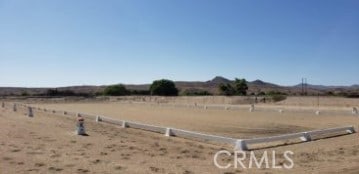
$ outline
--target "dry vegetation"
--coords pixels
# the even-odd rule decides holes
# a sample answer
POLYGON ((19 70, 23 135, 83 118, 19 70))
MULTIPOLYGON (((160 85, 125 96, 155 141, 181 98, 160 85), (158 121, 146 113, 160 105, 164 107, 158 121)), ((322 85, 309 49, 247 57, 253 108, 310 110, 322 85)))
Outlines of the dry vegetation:
MULTIPOLYGON (((132 129, 122 129, 114 126, 103 124, 97 124, 92 120, 86 120, 86 126, 89 136, 84 137, 74 135, 75 122, 74 118, 58 117, 41 113, 35 113, 35 118, 29 118, 24 115, 24 110, 15 113, 8 109, 1 109, 0 116, 0 151, 1 155, 0 164, 0 169, 6 173, 289 173, 359 173, 359 135, 355 134, 320 140, 307 143, 296 144, 265 149, 255 151, 258 155, 264 150, 270 151, 275 150, 279 157, 286 150, 293 150, 295 166, 293 170, 277 169, 235 169, 221 170, 216 168, 213 163, 213 154, 224 147, 172 137, 168 138, 158 134, 132 129)), ((116 118, 186 129, 214 134, 240 138, 268 136, 314 129, 348 125, 354 125, 358 129, 359 117, 334 111, 350 112, 350 106, 358 106, 358 100, 351 100, 335 98, 335 101, 330 98, 321 100, 323 113, 317 117, 312 110, 317 109, 313 98, 290 98, 276 105, 270 104, 261 104, 256 112, 248 113, 248 105, 241 106, 239 110, 226 110, 222 108, 207 109, 166 106, 159 105, 155 102, 151 104, 123 101, 122 97, 121 101, 111 102, 88 101, 84 102, 63 101, 57 100, 45 105, 43 101, 31 104, 50 108, 104 115, 116 118), (287 109, 281 114, 276 111, 278 108, 287 109), (335 110, 330 109, 335 106, 335 110)), ((211 104, 210 99, 196 98, 192 101, 188 98, 182 98, 172 99, 161 99, 162 103, 175 102, 173 103, 201 104, 200 99, 203 103, 211 104)), ((212 104, 218 105, 223 98, 213 99, 212 104)), ((223 158, 222 162, 233 162, 233 158, 223 158)), ((278 158, 277 165, 283 165, 283 158, 278 158)))

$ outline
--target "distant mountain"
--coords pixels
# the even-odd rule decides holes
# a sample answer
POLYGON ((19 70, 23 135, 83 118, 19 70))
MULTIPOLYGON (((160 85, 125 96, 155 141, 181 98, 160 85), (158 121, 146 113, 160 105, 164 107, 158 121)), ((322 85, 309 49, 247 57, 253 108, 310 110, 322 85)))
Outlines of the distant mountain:
POLYGON ((266 85, 267 83, 258 79, 257 80, 250 82, 254 85, 266 85))
MULTIPOLYGON (((217 76, 212 79, 204 82, 198 81, 175 81, 176 86, 180 91, 184 91, 188 90, 193 91, 207 91, 213 94, 219 94, 218 85, 221 84, 233 83, 235 81, 227 79, 221 76, 217 76)), ((292 86, 282 86, 275 84, 263 81, 258 79, 248 83, 249 90, 248 91, 249 94, 254 93, 273 91, 283 92, 292 95, 300 94, 302 90, 301 84, 296 85, 292 86)), ((340 93, 345 92, 345 93, 358 92, 359 94, 359 85, 357 84, 350 86, 333 86, 317 85, 307 84, 307 90, 308 94, 314 94, 332 92, 340 93)), ((53 89, 55 88, 31 88, 9 87, 0 87, 0 95, 20 95, 25 93, 30 94, 45 94, 49 89, 53 89)), ((95 94, 96 92, 100 92, 104 90, 106 86, 71 86, 67 87, 60 87, 55 89, 60 91, 70 90, 76 93, 86 93, 95 94)), ((136 90, 149 90, 150 84, 133 85, 125 85, 127 89, 136 90)))
POLYGON ((260 86, 275 87, 279 87, 281 86, 271 83, 262 81, 262 80, 257 79, 257 80, 250 82, 248 82, 252 85, 260 86))
POLYGON ((207 81, 206 83, 223 84, 230 83, 232 82, 232 81, 223 77, 219 76, 217 76, 211 80, 207 81))

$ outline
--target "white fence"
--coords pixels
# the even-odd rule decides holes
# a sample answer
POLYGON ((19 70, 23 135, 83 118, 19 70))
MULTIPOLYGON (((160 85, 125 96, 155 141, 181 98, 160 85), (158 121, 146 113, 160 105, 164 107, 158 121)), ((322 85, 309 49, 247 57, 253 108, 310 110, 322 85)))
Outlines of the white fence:
POLYGON ((303 142, 306 142, 321 138, 326 138, 335 136, 355 133, 355 130, 353 126, 347 126, 345 127, 332 128, 326 129, 316 130, 305 132, 295 133, 269 137, 258 138, 248 139, 244 139, 238 140, 236 144, 235 149, 240 150, 249 150, 248 145, 267 143, 282 141, 285 141, 293 139, 299 139, 303 142))
POLYGON ((138 104, 155 106, 164 107, 189 108, 196 109, 202 109, 225 110, 243 111, 256 112, 280 112, 278 113, 289 112, 302 113, 320 115, 324 113, 327 115, 357 115, 358 111, 357 107, 336 109, 323 108, 311 107, 293 108, 284 106, 269 107, 252 104, 243 105, 223 104, 199 104, 195 103, 191 104, 169 103, 162 103, 146 102, 142 102, 134 101, 128 102, 123 101, 120 103, 134 104, 138 104))
POLYGON ((103 116, 93 115, 89 114, 55 110, 43 108, 33 107, 22 104, 14 104, 11 106, 17 106, 25 108, 32 108, 36 111, 43 112, 56 115, 67 116, 77 116, 79 115, 85 118, 92 119, 98 122, 102 122, 104 123, 118 125, 124 128, 133 128, 163 134, 167 136, 172 136, 184 138, 198 141, 207 142, 218 144, 224 144, 232 146, 236 150, 248 150, 252 149, 249 146, 257 144, 261 144, 284 141, 295 139, 300 139, 300 142, 306 142, 322 138, 327 138, 335 136, 355 133, 355 130, 353 126, 349 126, 334 128, 325 129, 296 133, 282 135, 269 137, 264 137, 248 139, 239 139, 227 137, 206 134, 190 131, 173 128, 163 127, 135 122, 115 119, 103 116))

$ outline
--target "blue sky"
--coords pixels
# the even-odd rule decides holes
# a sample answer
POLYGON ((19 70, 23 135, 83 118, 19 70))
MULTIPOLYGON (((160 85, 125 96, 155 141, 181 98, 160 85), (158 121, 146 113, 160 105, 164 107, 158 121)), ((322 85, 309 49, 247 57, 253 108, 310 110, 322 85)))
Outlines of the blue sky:
POLYGON ((306 77, 311 84, 337 85, 359 84, 359 0, 352 0, 300 0, 224 0, 118 0, 114 1, 74 0, 49 1, 45 0, 0 0, 0 86, 49 87, 76 85, 96 85, 120 83, 133 84, 149 83, 156 79, 166 78, 174 80, 205 81, 219 75, 232 79, 238 77, 253 80, 259 79, 283 85, 292 85, 300 83, 302 77, 306 77))

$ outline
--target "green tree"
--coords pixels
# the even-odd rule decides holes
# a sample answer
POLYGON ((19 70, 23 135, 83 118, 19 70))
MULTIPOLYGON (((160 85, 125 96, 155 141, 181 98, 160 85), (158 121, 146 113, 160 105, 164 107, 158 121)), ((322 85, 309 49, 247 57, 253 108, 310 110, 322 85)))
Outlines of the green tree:
POLYGON ((169 96, 177 96, 178 94, 178 89, 176 87, 174 82, 170 80, 162 79, 160 80, 153 81, 153 82, 150 87, 151 96, 152 95, 169 96))
POLYGON ((59 93, 57 89, 57 88, 53 89, 48 89, 46 93, 47 96, 57 96, 59 93))
POLYGON ((231 84, 227 83, 228 84, 220 84, 219 87, 220 93, 223 95, 230 96, 235 94, 236 93, 234 88, 233 88, 231 84))
POLYGON ((112 85, 105 88, 103 93, 104 95, 117 96, 129 95, 130 93, 126 88, 124 85, 119 84, 117 85, 112 85))
POLYGON ((189 89, 185 89, 182 93, 182 95, 189 96, 207 96, 212 95, 209 91, 201 89, 191 88, 189 89))
POLYGON ((266 93, 262 91, 261 91, 256 95, 260 96, 262 96, 266 95, 266 93))
POLYGON ((21 96, 29 96, 29 93, 27 91, 23 91, 21 94, 21 96))
POLYGON ((248 86, 247 83, 246 79, 242 78, 244 79, 240 79, 236 78, 234 83, 235 87, 236 94, 239 95, 247 95, 248 86))

